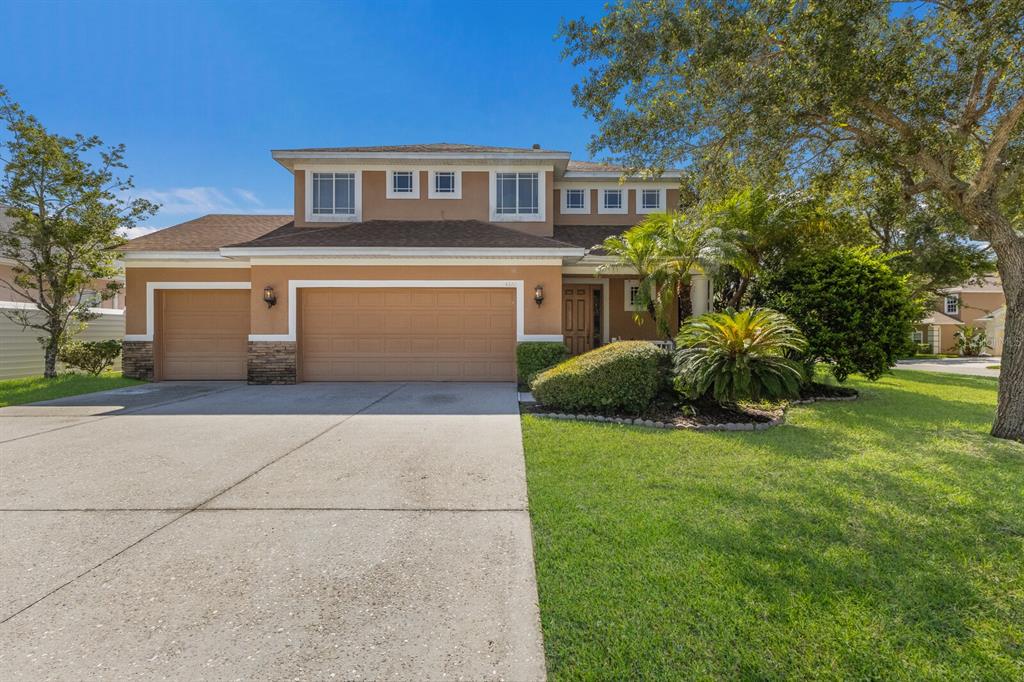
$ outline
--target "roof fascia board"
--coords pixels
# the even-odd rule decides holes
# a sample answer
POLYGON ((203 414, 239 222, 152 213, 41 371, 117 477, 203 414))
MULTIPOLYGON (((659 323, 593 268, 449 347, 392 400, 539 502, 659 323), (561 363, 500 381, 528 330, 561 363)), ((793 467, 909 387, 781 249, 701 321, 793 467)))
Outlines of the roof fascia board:
POLYGON ((561 248, 557 247, 531 248, 470 248, 432 247, 222 247, 219 252, 226 257, 252 257, 305 256, 311 257, 360 255, 371 256, 442 256, 512 257, 516 256, 531 257, 583 257, 586 249, 574 247, 561 248))

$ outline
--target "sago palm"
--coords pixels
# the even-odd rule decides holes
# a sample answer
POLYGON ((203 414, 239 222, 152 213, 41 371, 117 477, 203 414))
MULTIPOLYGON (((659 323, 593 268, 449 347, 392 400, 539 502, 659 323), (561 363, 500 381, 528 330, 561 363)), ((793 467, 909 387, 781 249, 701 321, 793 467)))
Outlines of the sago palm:
POLYGON ((807 344, 802 334, 784 314, 768 309, 751 308, 739 312, 731 311, 704 314, 685 323, 678 334, 675 358, 676 385, 690 400, 710 397, 720 403, 730 403, 742 400, 771 400, 796 396, 805 377, 802 364, 795 358, 806 350, 807 344))

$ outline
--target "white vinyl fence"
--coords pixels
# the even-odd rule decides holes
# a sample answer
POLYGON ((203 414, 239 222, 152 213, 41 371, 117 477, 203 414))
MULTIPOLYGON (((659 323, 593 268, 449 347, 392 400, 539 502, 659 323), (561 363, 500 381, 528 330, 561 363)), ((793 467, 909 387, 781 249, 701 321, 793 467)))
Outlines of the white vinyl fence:
MULTIPOLYGON (((41 331, 30 328, 26 329, 0 314, 0 379, 16 378, 26 376, 42 374, 44 366, 43 349, 37 339, 41 335, 41 331)), ((78 341, 95 341, 111 339, 122 339, 124 335, 124 311, 112 309, 95 309, 101 316, 89 322, 87 328, 75 337, 78 341)), ((0 302, 0 306, 6 307, 16 305, 9 302, 0 302)), ((115 364, 113 369, 120 369, 120 359, 115 364)))

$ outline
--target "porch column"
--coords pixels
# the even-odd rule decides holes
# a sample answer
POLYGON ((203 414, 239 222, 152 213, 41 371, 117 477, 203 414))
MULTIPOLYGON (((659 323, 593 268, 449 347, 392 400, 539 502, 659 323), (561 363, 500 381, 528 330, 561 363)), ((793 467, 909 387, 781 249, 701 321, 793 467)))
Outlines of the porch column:
POLYGON ((703 274, 696 274, 691 277, 690 293, 693 313, 695 316, 703 314, 709 311, 709 286, 708 277, 703 274))

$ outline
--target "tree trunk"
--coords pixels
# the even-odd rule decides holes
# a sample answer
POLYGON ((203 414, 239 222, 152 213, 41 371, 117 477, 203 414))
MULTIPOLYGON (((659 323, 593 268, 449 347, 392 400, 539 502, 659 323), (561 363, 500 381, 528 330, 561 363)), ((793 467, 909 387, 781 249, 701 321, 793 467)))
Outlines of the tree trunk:
POLYGON ((742 299, 749 285, 749 279, 741 276, 738 285, 729 302, 728 306, 734 310, 739 310, 742 299))
POLYGON ((1005 244, 997 254, 999 268, 1007 301, 1005 321, 1005 329, 998 389, 998 403, 996 416, 991 432, 993 436, 1024 442, 1024 239, 1005 244))
POLYGON ((56 367, 58 351, 58 342, 56 336, 52 335, 48 338, 45 348, 44 361, 44 378, 54 378, 57 376, 56 367))

